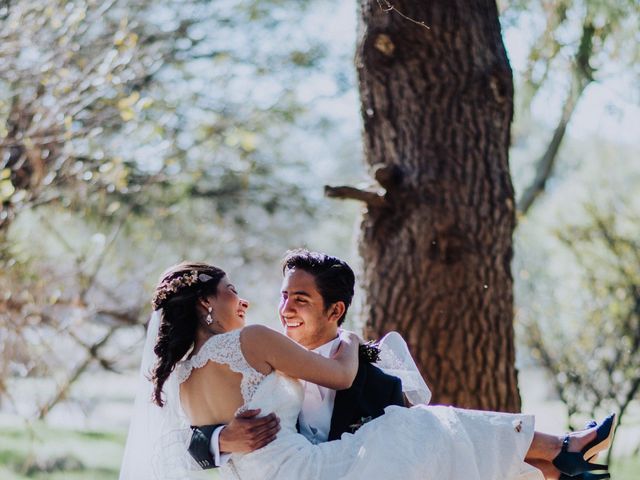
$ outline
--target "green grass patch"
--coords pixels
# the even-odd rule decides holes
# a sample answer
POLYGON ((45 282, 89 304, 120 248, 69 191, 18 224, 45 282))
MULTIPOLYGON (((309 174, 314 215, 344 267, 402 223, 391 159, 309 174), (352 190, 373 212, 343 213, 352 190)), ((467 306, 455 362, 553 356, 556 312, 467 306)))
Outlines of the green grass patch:
POLYGON ((616 480, 638 480, 638 472, 640 472, 640 456, 635 456, 633 457, 620 458, 612 460, 611 471, 611 477, 616 480))
POLYGON ((118 478, 119 470, 127 432, 103 432, 70 430, 50 427, 40 422, 19 428, 14 425, 9 427, 0 425, 0 478, 8 480, 45 480, 80 479, 113 480, 118 478))

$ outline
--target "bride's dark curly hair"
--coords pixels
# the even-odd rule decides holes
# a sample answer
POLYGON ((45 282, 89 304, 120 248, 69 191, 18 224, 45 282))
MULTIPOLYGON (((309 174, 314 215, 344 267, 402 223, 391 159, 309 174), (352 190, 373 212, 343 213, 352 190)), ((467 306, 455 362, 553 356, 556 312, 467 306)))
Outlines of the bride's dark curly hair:
POLYGON ((162 397, 162 389, 164 384, 176 365, 186 354, 192 346, 194 342, 199 321, 197 309, 197 302, 200 298, 216 294, 219 282, 226 275, 224 271, 214 266, 203 263, 184 262, 170 268, 162 274, 159 282, 155 289, 152 303, 154 310, 162 309, 158 335, 154 349, 158 359, 152 371, 151 380, 154 385, 153 401, 161 408, 164 404, 162 397))

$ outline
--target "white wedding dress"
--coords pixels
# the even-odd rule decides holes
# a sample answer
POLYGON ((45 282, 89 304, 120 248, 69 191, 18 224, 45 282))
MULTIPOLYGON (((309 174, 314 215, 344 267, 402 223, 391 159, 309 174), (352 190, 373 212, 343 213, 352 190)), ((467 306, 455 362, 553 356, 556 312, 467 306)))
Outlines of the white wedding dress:
POLYGON ((303 388, 300 381, 275 372, 265 376, 253 369, 246 361, 240 349, 240 330, 211 337, 192 359, 179 363, 174 373, 179 384, 188 378, 193 368, 199 368, 209 361, 226 364, 243 375, 241 388, 245 404, 240 410, 260 408, 264 412, 274 412, 279 416, 281 429, 274 442, 250 454, 233 454, 229 463, 218 470, 222 479, 259 480, 335 480, 340 479, 431 480, 543 480, 542 473, 522 461, 532 440, 534 424, 533 416, 468 410, 440 406, 388 407, 383 416, 366 423, 353 434, 343 434, 340 440, 313 445, 295 429, 303 398, 303 388))

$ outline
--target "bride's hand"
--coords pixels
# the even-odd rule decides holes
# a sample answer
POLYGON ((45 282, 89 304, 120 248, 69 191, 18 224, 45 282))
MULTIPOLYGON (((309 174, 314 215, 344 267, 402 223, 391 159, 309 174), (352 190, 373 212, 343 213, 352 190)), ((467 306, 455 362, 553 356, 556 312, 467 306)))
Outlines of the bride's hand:
POLYGON ((356 351, 357 353, 357 348, 362 341, 358 335, 353 332, 345 330, 340 330, 338 337, 340 341, 337 349, 333 353, 330 358, 334 359, 338 359, 348 357, 350 352, 356 351))
POLYGON ((342 344, 359 346, 363 341, 360 336, 353 332, 346 330, 341 329, 339 333, 339 337, 342 344))

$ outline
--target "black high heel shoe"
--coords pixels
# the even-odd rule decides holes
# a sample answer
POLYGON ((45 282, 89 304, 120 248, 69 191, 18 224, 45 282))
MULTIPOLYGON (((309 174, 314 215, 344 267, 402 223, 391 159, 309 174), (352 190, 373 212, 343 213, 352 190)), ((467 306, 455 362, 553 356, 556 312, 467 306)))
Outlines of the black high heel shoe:
MULTIPOLYGON (((570 436, 565 436, 561 451, 552 463, 562 473, 574 477, 581 474, 586 474, 591 471, 596 470, 608 470, 607 465, 591 463, 585 459, 591 460, 601 451, 607 448, 611 442, 615 428, 615 414, 611 414, 596 428, 596 438, 590 442, 579 452, 569 452, 568 449, 570 436)), ((601 475, 608 475, 608 473, 603 474, 588 474, 590 479, 608 478, 601 475)))
POLYGON ((600 474, 595 474, 587 472, 574 476, 570 476, 563 473, 559 476, 559 480, 603 480, 611 478, 608 472, 600 474))
POLYGON ((552 463, 560 472, 573 477, 595 470, 608 470, 608 466, 606 465, 591 463, 586 460, 583 452, 569 452, 568 449, 570 437, 567 435, 563 441, 561 452, 553 459, 552 463))

